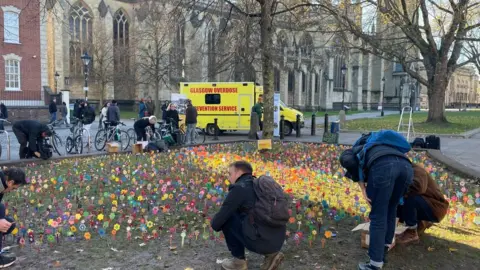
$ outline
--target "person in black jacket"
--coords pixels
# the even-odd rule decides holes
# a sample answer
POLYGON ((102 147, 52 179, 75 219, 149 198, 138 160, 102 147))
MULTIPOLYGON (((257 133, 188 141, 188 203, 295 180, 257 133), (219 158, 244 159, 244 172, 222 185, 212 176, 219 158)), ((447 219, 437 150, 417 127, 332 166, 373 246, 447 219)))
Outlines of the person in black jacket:
POLYGON ((40 122, 33 120, 22 120, 14 122, 12 129, 20 145, 19 154, 20 159, 25 159, 29 149, 38 158, 42 157, 36 144, 38 143, 40 144, 43 139, 52 135, 52 133, 47 125, 41 124, 40 122), (28 143, 28 149, 26 148, 28 143))
POLYGON ((180 120, 178 111, 176 109, 176 105, 172 103, 168 106, 166 113, 166 121, 171 124, 176 128, 178 129, 179 127, 179 122, 180 120))
MULTIPOLYGON (((391 248, 395 234, 397 207, 401 199, 408 187, 413 181, 413 171, 411 163, 406 155, 394 148, 387 145, 376 145, 368 149, 365 155, 365 166, 361 169, 359 163, 357 156, 363 149, 364 143, 351 149, 344 150, 340 158, 340 163, 348 172, 344 175, 358 183, 362 192, 364 199, 371 207, 370 216, 370 240, 368 253, 370 258, 370 262, 358 264, 358 270, 374 270, 381 269, 386 261, 387 252, 391 248), (365 175, 363 183, 361 180, 360 173, 365 175)), ((364 135, 361 139, 369 137, 364 135)))
POLYGON ((247 269, 247 262, 245 258, 245 248, 253 252, 260 254, 265 255, 265 259, 261 269, 277 269, 283 259, 284 255, 280 251, 286 238, 286 227, 284 226, 273 228, 257 223, 253 226, 249 217, 249 211, 255 206, 255 192, 253 188, 253 171, 252 167, 248 162, 242 161, 233 162, 229 167, 229 180, 232 184, 229 187, 229 191, 219 211, 211 221, 211 226, 214 231, 223 231, 228 248, 234 258, 222 261, 222 269, 242 270, 247 269))
MULTIPOLYGON (((3 171, 0 171, 0 181, 1 179, 0 188, 0 239, 3 239, 3 235, 10 234, 15 228, 15 222, 13 218, 6 215, 6 209, 5 205, 1 202, 5 194, 6 194, 19 188, 19 187, 27 184, 26 180, 25 173, 22 169, 18 168, 9 168, 3 171)), ((5 268, 15 263, 16 259, 15 257, 8 257, 0 254, 0 268, 5 268)), ((0 241, 0 251, 2 248, 2 241, 0 241)))
POLYGON ((51 117, 50 123, 52 123, 56 121, 57 113, 57 111, 56 98, 52 98, 54 99, 52 100, 49 106, 49 110, 51 117))
POLYGON ((145 141, 147 140, 146 127, 149 126, 151 127, 153 132, 155 132, 155 123, 157 122, 157 118, 155 116, 151 116, 149 117, 144 117, 138 120, 134 123, 134 129, 136 133, 137 137, 137 141, 145 141))
MULTIPOLYGON (((4 104, 3 102, 1 103, 0 104, 0 119, 6 119, 4 120, 8 119, 8 112, 7 108, 4 104)), ((4 130, 4 121, 0 121, 0 130, 4 130)))
POLYGON ((195 132, 197 121, 197 111, 190 99, 189 101, 188 99, 187 104, 185 119, 187 127, 186 134, 186 144, 195 144, 195 132))

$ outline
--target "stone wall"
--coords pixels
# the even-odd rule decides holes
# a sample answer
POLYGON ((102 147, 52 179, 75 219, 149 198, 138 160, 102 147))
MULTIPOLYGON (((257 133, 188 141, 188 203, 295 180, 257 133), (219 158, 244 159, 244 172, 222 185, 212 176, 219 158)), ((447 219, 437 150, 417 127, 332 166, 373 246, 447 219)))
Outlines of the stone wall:
MULTIPOLYGON (((48 111, 48 106, 42 106, 22 107, 18 107, 8 106, 8 113, 9 117, 8 120, 13 123, 14 121, 23 120, 35 120, 39 121, 43 123, 49 122, 50 118, 49 109, 48 111)), ((61 114, 57 111, 57 119, 61 118, 61 114)))

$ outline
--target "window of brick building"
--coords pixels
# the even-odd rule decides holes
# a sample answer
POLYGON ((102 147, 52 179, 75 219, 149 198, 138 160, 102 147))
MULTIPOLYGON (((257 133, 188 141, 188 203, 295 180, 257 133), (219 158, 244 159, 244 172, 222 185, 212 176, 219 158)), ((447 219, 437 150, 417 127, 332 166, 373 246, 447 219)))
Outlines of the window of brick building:
POLYGON ((8 91, 20 91, 21 89, 21 80, 20 65, 21 57, 18 56, 13 54, 3 55, 5 62, 5 90, 8 91))
POLYGON ((20 43, 19 36, 20 38, 19 31, 19 23, 20 9, 17 8, 13 6, 2 6, 2 9, 4 13, 4 20, 3 24, 4 32, 4 42, 7 43, 14 43, 18 44, 20 43))

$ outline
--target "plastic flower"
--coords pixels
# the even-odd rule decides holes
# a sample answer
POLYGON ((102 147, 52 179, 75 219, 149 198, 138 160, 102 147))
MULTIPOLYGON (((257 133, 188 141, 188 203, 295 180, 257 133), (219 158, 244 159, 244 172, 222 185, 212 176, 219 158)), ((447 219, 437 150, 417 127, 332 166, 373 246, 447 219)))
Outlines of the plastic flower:
POLYGON ((75 226, 71 226, 70 229, 70 231, 74 233, 77 232, 77 228, 75 226))
POLYGON ((118 223, 114 225, 114 230, 118 231, 120 228, 120 223, 119 225, 118 223))
POLYGON ((91 236, 92 235, 88 232, 87 231, 84 235, 84 236, 86 240, 90 240, 91 236))
POLYGON ((98 230, 98 234, 99 232, 100 237, 104 237, 106 232, 105 231, 103 228, 101 228, 98 230))
POLYGON ((75 216, 76 221, 77 220, 80 220, 81 218, 81 214, 77 213, 75 216))
POLYGON ((143 201, 143 196, 141 195, 139 195, 137 199, 139 201, 143 201))
POLYGON ((104 219, 104 215, 101 213, 97 215, 97 220, 102 221, 104 219))
POLYGON ((325 237, 328 239, 332 237, 332 232, 330 231, 325 231, 325 237))
POLYGON ((148 221, 147 223, 147 227, 150 228, 154 227, 153 226, 153 222, 152 221, 148 221))

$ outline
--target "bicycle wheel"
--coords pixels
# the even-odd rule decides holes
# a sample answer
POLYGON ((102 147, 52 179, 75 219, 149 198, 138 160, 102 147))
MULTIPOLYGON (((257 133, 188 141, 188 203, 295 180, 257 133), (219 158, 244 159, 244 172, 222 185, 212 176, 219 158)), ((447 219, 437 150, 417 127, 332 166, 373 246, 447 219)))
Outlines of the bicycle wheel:
POLYGON ((130 141, 129 145, 130 144, 134 145, 136 142, 136 133, 134 129, 132 128, 130 128, 126 131, 129 137, 130 141))
POLYGON ((177 132, 177 144, 180 145, 184 145, 185 143, 185 141, 186 137, 184 132, 180 129, 177 132))
POLYGON ((95 138, 94 144, 97 151, 102 151, 105 147, 107 140, 107 131, 103 129, 101 130, 99 130, 96 135, 95 138))
POLYGON ((74 141, 74 145, 76 150, 78 154, 82 154, 83 152, 83 141, 82 136, 78 135, 80 136, 78 136, 72 141, 74 141))
POLYGON ((123 130, 120 130, 118 136, 119 136, 119 140, 121 148, 123 151, 127 150, 130 145, 130 138, 127 132, 123 130))
POLYGON ((59 148, 62 144, 61 138, 56 134, 54 134, 52 138, 52 142, 54 150, 60 157, 61 155, 59 149, 59 148))
POLYGON ((203 129, 197 128, 196 128, 194 132, 195 132, 194 135, 194 141, 197 143, 205 143, 206 139, 206 133, 201 130, 203 129))
POLYGON ((72 137, 69 136, 68 138, 67 136, 66 143, 65 147, 66 153, 71 154, 74 147, 74 142, 72 138, 72 137))

